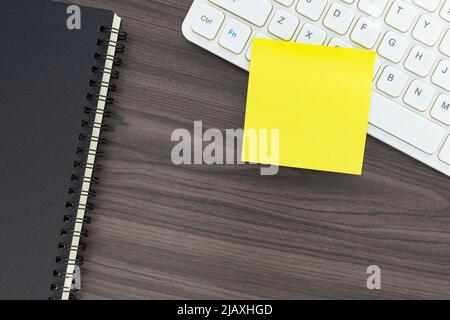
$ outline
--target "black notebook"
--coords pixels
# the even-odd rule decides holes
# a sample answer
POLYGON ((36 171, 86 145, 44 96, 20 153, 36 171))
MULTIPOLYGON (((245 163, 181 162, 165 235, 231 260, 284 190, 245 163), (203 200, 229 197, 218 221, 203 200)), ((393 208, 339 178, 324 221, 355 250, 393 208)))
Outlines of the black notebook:
POLYGON ((124 48, 120 41, 125 39, 126 34, 120 30, 121 19, 113 12, 44 0, 0 0, 0 29, 3 35, 0 56, 0 167, 0 299, 69 299, 75 270, 82 261, 79 251, 84 250, 83 238, 87 230, 82 226, 89 223, 90 199, 96 195, 92 187, 97 181, 95 175, 103 141, 101 131, 109 129, 103 120, 109 115, 109 106, 113 101, 109 94, 115 87, 111 80, 118 77, 118 72, 114 68, 122 62, 117 56, 124 48))

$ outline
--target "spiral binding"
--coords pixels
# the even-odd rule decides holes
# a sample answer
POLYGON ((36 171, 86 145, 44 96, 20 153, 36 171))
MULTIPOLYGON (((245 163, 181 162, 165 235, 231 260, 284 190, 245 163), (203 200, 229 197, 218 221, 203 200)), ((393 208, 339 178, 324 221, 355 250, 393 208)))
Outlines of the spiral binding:
POLYGON ((93 66, 91 70, 95 79, 89 80, 89 86, 98 93, 89 93, 85 96, 89 105, 84 108, 84 113, 89 119, 83 120, 81 124, 82 130, 78 138, 81 145, 74 151, 79 159, 73 162, 74 172, 71 177, 72 186, 68 191, 69 200, 65 203, 67 212, 63 217, 63 223, 68 226, 60 231, 61 239, 58 245, 58 255, 55 259, 56 266, 53 272, 53 282, 50 288, 56 294, 50 300, 60 299, 61 295, 72 291, 72 286, 67 286, 66 279, 74 275, 66 272, 68 266, 81 266, 84 260, 78 253, 86 250, 86 244, 80 241, 76 247, 72 241, 75 237, 81 239, 88 236, 88 232, 78 227, 90 224, 92 220, 88 215, 80 219, 77 215, 78 211, 90 212, 95 208, 89 201, 83 204, 78 201, 81 197, 88 198, 95 198, 97 194, 93 189, 85 190, 81 187, 84 183, 97 184, 100 180, 93 175, 87 176, 83 174, 86 170, 97 171, 102 167, 89 159, 93 157, 103 157, 103 152, 91 148, 91 143, 104 144, 107 140, 99 136, 93 136, 94 130, 107 131, 112 127, 94 120, 96 116, 110 117, 112 113, 104 108, 98 109, 98 103, 104 103, 105 107, 114 104, 114 99, 100 94, 102 89, 107 89, 109 93, 117 90, 116 85, 102 80, 105 73, 112 79, 119 79, 119 71, 106 67, 107 62, 117 67, 122 65, 122 59, 107 53, 109 47, 115 47, 116 54, 124 52, 125 46, 119 42, 127 39, 127 33, 119 29, 105 26, 99 26, 99 33, 108 39, 98 38, 97 43, 99 50, 93 57, 104 66, 93 66), (113 35, 117 35, 118 41, 113 41, 109 38, 113 35), (70 258, 72 252, 77 254, 75 259, 70 258))

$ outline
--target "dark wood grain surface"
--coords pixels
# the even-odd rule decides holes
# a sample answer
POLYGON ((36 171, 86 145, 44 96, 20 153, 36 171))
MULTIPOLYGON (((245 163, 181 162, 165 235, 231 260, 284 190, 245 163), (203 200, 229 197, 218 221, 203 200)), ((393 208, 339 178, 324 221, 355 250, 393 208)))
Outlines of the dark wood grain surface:
POLYGON ((192 0, 76 0, 80 4, 112 9, 123 17, 123 26, 130 34, 115 98, 114 115, 110 121, 115 130, 104 135, 111 142, 102 150, 107 154, 101 162, 104 168, 99 174, 101 182, 90 232, 83 270, 83 289, 78 295, 78 299, 123 299, 222 298, 351 299, 450 298, 450 179, 372 138, 368 139, 363 177, 282 168, 278 176, 261 177, 258 166, 232 166, 172 165, 170 133, 177 128, 192 129, 194 120, 202 120, 205 128, 239 128, 243 126, 248 74, 188 42, 181 34, 181 25, 192 0), (382 268, 382 291, 369 291, 366 286, 366 268, 374 263, 382 268))

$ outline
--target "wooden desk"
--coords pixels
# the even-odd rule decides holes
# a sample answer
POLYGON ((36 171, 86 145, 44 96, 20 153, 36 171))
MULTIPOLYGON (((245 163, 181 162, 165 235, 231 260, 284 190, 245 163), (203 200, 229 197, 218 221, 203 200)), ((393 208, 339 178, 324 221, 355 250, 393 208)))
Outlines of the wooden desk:
POLYGON ((80 4, 112 9, 124 18, 123 25, 130 35, 122 69, 113 117, 110 122, 116 129, 105 136, 111 142, 103 150, 107 155, 101 162, 105 169, 98 175, 102 179, 91 226, 82 280, 84 289, 78 295, 79 299, 251 298, 324 299, 421 298, 450 298, 450 179, 372 138, 368 140, 363 177, 358 177, 283 168, 275 177, 260 177, 258 166, 174 166, 171 161, 171 132, 178 127, 192 130, 194 120, 202 120, 205 128, 239 128, 243 126, 247 79, 247 73, 187 42, 180 31, 182 22, 192 0, 75 0, 80 4), (371 291, 366 288, 366 268, 374 263, 382 268, 382 291, 371 291))

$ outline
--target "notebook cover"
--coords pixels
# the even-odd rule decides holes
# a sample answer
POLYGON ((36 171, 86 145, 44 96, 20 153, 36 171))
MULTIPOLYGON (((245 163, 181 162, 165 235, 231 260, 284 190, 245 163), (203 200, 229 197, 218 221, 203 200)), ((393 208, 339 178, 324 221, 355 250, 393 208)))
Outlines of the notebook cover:
POLYGON ((75 169, 73 165, 80 142, 78 138, 80 133, 90 134, 90 129, 81 127, 82 120, 87 120, 83 108, 90 103, 85 96, 94 89, 88 85, 90 80, 101 80, 101 75, 95 75, 91 72, 92 66, 100 64, 94 57, 96 52, 107 52, 97 45, 97 39, 106 37, 99 32, 100 25, 112 26, 113 12, 81 7, 81 30, 68 30, 66 22, 70 15, 66 12, 68 5, 45 0, 0 0, 0 28, 2 32, 2 44, 0 64, 0 166, 1 170, 0 185, 0 299, 40 299, 59 298, 61 293, 50 289, 54 281, 53 270, 64 272, 66 267, 55 262, 55 257, 63 255, 57 245, 61 242, 61 230, 68 227, 63 218, 67 212, 66 203, 70 197, 67 190, 75 185, 71 178, 72 174, 82 174, 80 169, 75 169))

